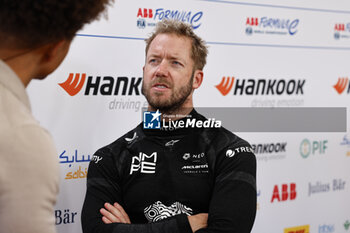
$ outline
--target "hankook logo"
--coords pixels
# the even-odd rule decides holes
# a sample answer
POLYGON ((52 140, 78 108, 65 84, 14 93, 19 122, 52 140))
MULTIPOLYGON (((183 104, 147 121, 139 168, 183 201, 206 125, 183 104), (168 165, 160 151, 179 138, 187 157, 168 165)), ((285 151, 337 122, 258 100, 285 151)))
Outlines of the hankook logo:
POLYGON ((86 73, 70 73, 66 81, 58 84, 71 96, 75 96, 82 90, 85 83, 86 83, 85 88, 84 95, 99 95, 97 94, 108 96, 116 95, 129 96, 134 95, 138 96, 141 92, 142 77, 134 77, 120 76, 116 78, 112 76, 95 76, 88 76, 86 79, 86 73))

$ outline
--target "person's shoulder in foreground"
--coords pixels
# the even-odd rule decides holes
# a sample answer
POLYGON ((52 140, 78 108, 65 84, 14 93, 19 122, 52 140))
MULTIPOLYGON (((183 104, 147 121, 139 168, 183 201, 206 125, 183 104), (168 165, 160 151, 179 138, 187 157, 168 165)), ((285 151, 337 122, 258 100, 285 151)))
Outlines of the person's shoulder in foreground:
POLYGON ((1 0, 0 5, 0 131, 0 224, 1 232, 11 232, 22 233, 26 232, 47 233, 55 233, 54 214, 54 207, 58 191, 59 173, 57 155, 53 141, 49 133, 39 125, 32 115, 28 96, 25 89, 32 79, 43 79, 57 68, 67 54, 70 44, 76 32, 86 23, 90 22, 97 17, 110 1, 106 0, 86 1, 50 0, 42 1, 1 0))

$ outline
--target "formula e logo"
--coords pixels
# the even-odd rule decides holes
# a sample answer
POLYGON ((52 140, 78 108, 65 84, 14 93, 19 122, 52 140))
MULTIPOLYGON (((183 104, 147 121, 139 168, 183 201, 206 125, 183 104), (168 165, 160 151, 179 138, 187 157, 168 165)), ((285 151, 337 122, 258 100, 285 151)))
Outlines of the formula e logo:
POLYGON ((254 17, 248 17, 247 16, 245 25, 247 26, 246 30, 246 34, 248 35, 252 35, 254 33, 266 34, 271 35, 289 35, 293 36, 298 30, 297 28, 299 23, 299 19, 293 19, 295 20, 287 19, 274 18, 266 17, 260 17, 262 18, 254 17))
POLYGON ((144 129, 160 129, 160 118, 161 114, 158 109, 156 112, 152 112, 146 111, 144 112, 143 121, 144 121, 143 123, 144 129))
POLYGON ((149 157, 147 154, 140 152, 138 156, 133 156, 132 159, 130 171, 130 175, 134 173, 132 172, 140 171, 140 173, 144 173, 148 174, 155 173, 156 164, 157 158, 157 152, 153 152, 149 157))
POLYGON ((234 77, 223 77, 221 82, 219 82, 221 83, 215 86, 220 92, 223 96, 225 96, 229 93, 233 86, 234 81, 234 77))
POLYGON ((349 80, 346 76, 345 78, 338 78, 338 82, 333 86, 334 88, 338 93, 338 94, 342 94, 347 86, 348 86, 347 94, 348 93, 350 93, 350 85, 349 80), (349 87, 348 85, 349 82, 349 87))
POLYGON ((154 9, 146 8, 138 8, 137 15, 137 27, 141 29, 143 29, 147 26, 151 26, 152 27, 156 26, 156 23, 163 20, 164 19, 168 19, 177 20, 188 23, 189 25, 190 23, 194 30, 201 26, 201 19, 203 15, 202 11, 195 12, 186 10, 177 10, 161 8, 154 9))
POLYGON ((75 76, 75 78, 73 73, 70 73, 68 78, 65 82, 58 84, 71 96, 73 96, 77 94, 82 88, 84 84, 86 78, 86 74, 84 72, 82 75, 80 80, 80 73, 76 73, 75 76), (74 81, 73 78, 73 76, 74 77, 74 81))

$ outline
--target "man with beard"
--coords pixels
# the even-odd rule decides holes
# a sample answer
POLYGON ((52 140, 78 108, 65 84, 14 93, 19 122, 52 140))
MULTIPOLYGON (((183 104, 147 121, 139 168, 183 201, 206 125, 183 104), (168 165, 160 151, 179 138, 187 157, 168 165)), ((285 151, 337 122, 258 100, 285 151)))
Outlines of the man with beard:
MULTIPOLYGON (((248 143, 222 127, 216 128, 191 127, 175 128, 171 130, 161 129, 146 129, 141 122, 137 127, 109 145, 102 148, 95 153, 89 166, 86 195, 82 213, 82 225, 84 233, 131 232, 153 233, 188 232, 236 232, 243 233, 250 232, 255 218, 256 208, 256 159, 248 143)), ((203 79, 203 68, 206 62, 207 50, 203 40, 196 35, 190 26, 182 22, 166 20, 159 23, 154 33, 146 42, 146 57, 144 66, 142 91, 148 102, 148 111, 152 112, 154 119, 161 115, 165 122, 170 120, 186 122, 203 122, 208 120, 194 110, 192 97, 194 90, 200 87, 203 79)))

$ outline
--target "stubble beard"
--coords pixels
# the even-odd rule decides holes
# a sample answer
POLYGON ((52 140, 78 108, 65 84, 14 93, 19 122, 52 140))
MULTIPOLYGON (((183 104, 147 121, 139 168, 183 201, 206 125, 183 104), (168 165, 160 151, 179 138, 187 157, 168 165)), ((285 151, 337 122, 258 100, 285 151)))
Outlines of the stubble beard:
MULTIPOLYGON (((159 99, 162 97, 163 93, 157 93, 153 96, 150 95, 150 90, 152 86, 152 84, 146 88, 144 82, 142 83, 142 87, 141 91, 147 100, 149 105, 154 109, 159 109, 160 112, 165 113, 173 113, 180 109, 187 99, 188 97, 192 92, 192 86, 194 75, 193 73, 188 83, 183 86, 179 87, 178 88, 178 89, 173 91, 168 99, 164 100, 159 99)), ((161 79, 156 80, 160 82, 161 79)))

